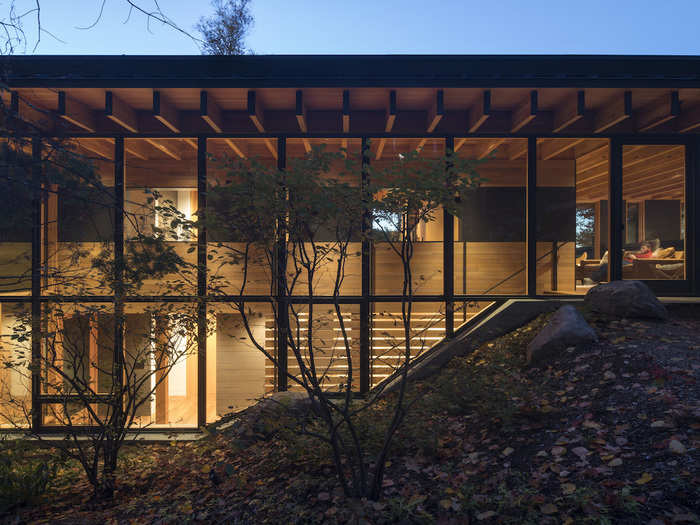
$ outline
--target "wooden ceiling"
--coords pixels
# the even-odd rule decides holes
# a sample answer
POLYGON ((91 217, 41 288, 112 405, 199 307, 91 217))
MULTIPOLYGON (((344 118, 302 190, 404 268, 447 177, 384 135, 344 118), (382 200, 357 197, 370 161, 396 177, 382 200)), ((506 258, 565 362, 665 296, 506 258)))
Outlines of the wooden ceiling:
POLYGON ((700 89, 634 89, 592 88, 583 90, 571 88, 496 88, 492 89, 462 88, 437 89, 427 88, 315 88, 301 89, 263 88, 255 90, 214 88, 205 90, 165 87, 161 89, 123 88, 108 90, 96 88, 19 88, 4 97, 22 118, 51 133, 192 135, 213 134, 399 134, 405 136, 431 134, 543 134, 684 133, 700 131, 700 89))

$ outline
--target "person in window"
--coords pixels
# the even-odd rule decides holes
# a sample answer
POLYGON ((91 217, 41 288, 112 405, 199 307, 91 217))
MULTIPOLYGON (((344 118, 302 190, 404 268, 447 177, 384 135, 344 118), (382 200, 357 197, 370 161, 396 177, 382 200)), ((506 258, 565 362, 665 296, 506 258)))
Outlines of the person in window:
POLYGON ((644 259, 651 258, 654 252, 652 248, 651 243, 645 241, 641 243, 639 250, 635 251, 628 251, 624 253, 623 258, 624 261, 631 264, 635 259, 644 259))

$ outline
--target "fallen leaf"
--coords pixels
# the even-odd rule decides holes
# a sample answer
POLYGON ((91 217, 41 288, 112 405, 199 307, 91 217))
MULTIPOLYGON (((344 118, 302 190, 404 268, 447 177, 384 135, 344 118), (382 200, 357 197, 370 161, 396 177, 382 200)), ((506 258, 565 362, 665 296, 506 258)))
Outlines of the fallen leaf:
POLYGON ((562 483, 561 487, 563 494, 568 495, 572 494, 576 489, 576 485, 572 483, 562 483))
POLYGON ((544 514, 549 515, 554 514, 558 512, 558 509, 556 505, 549 503, 544 505, 540 508, 540 511, 544 514))
POLYGON ((510 447, 506 447, 502 452, 503 457, 504 456, 508 456, 512 454, 514 451, 514 449, 510 447))
POLYGON ((647 483, 652 480, 653 480, 653 476, 650 474, 646 472, 644 472, 639 479, 638 479, 634 482, 638 485, 643 485, 647 483))
POLYGON ((477 520, 482 521, 490 518, 497 515, 497 513, 493 511, 487 511, 476 515, 477 520))
POLYGON ((608 466, 613 467, 617 467, 622 465, 623 463, 622 459, 620 458, 616 458, 614 459, 608 463, 608 466))

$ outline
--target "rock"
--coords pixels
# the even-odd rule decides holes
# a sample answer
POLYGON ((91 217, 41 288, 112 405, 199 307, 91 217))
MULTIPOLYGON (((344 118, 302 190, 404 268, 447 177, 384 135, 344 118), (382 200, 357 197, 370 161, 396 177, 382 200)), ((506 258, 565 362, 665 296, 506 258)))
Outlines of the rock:
POLYGON ((547 324, 527 347, 527 363, 532 364, 539 364, 550 359, 569 347, 585 347, 597 341, 597 336, 595 332, 586 322, 576 308, 570 305, 565 305, 555 312, 547 324))
POLYGON ((584 304, 595 312, 615 317, 632 318, 644 318, 664 320, 668 319, 668 313, 665 307, 656 297, 646 284, 640 281, 621 280, 595 286, 588 291, 584 298, 584 304))
POLYGON ((668 446, 670 451, 675 454, 685 454, 687 450, 685 446, 679 441, 675 439, 670 440, 670 441, 668 446))

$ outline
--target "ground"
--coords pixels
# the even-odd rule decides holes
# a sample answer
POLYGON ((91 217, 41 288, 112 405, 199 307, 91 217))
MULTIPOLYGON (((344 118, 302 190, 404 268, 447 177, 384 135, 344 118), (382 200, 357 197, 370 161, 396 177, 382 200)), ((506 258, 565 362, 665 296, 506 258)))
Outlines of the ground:
POLYGON ((454 358, 439 375, 414 385, 409 396, 417 402, 394 447, 387 469, 384 498, 379 502, 347 499, 341 494, 330 463, 311 439, 263 426, 242 436, 235 425, 215 431, 199 442, 129 446, 121 460, 120 487, 113 503, 92 504, 90 489, 74 465, 66 464, 41 502, 4 517, 9 523, 336 523, 620 523, 657 525, 700 522, 700 388, 700 318, 696 309, 675 309, 669 322, 603 319, 587 314, 601 341, 587 350, 570 349, 542 368, 525 366, 525 347, 547 319, 539 318, 516 331, 482 346, 472 356, 454 358))

